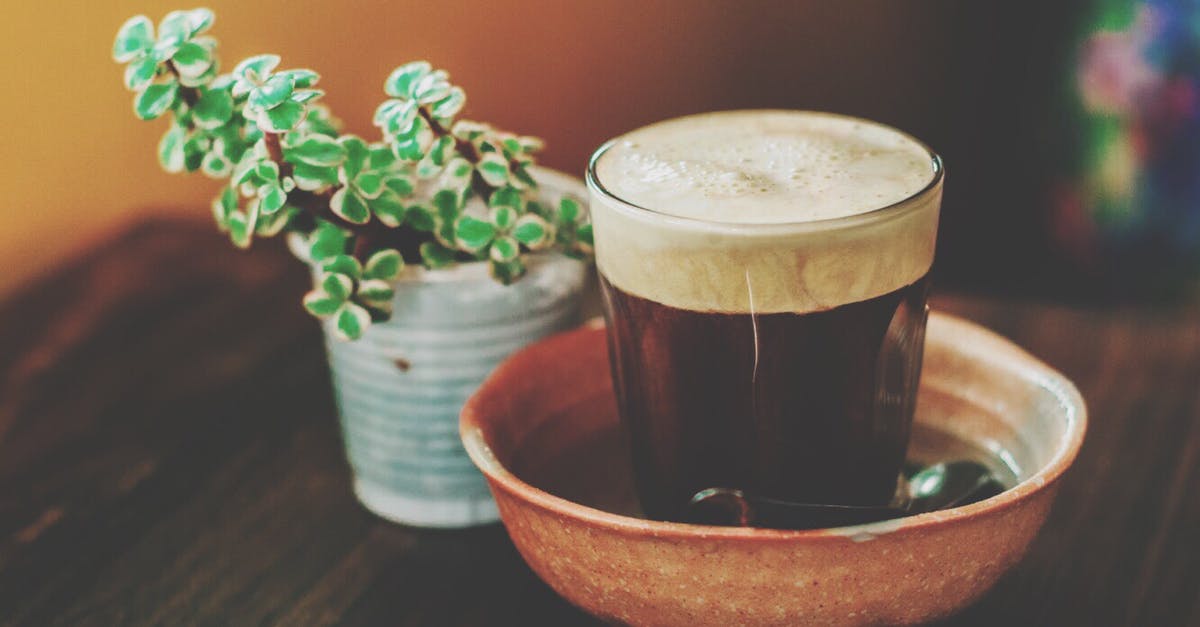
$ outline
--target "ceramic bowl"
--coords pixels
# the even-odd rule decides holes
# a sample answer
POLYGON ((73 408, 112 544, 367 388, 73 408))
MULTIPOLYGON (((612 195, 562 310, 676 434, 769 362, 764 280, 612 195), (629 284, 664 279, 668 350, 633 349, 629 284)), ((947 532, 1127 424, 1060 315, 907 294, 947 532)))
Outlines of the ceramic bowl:
POLYGON ((801 531, 701 526, 639 519, 630 480, 628 454, 616 415, 603 328, 593 326, 544 340, 504 362, 465 405, 460 426, 466 449, 487 478, 510 536, 529 566, 560 595, 595 616, 618 624, 663 626, 845 624, 910 624, 946 616, 976 600, 1022 557, 1049 512, 1061 476, 1076 456, 1085 432, 1085 407, 1076 389, 1064 377, 1003 338, 967 321, 936 313, 931 316, 910 459, 939 459, 974 451, 984 462, 1004 464, 1016 485, 1000 495, 963 507, 854 527, 801 531))

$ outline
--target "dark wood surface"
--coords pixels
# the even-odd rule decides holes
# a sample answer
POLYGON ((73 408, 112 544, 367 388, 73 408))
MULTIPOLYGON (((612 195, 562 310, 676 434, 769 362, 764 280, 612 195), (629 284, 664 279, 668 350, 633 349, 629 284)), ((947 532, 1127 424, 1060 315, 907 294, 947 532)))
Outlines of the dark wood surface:
MULTIPOLYGON (((137 226, 0 303, 0 625, 592 625, 591 620, 559 599, 526 568, 498 525, 464 532, 419 531, 389 524, 360 509, 350 492, 317 325, 297 306, 307 275, 278 245, 237 253, 205 225, 156 221, 137 226)), ((1057 506, 1027 559, 988 596, 947 624, 1098 625, 1200 625, 1200 310, 1093 309, 943 296, 934 305, 982 322, 1017 341, 1077 381, 1089 403, 1092 423, 1080 459, 1065 480, 1057 506)))

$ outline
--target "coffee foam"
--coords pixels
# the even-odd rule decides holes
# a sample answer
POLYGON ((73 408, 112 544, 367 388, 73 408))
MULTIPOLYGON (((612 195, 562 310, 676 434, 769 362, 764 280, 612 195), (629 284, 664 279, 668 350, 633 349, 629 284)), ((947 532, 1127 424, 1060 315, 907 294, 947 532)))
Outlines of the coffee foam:
POLYGON ((612 284, 627 292, 681 309, 739 313, 810 312, 873 298, 911 284, 928 272, 933 258, 941 184, 929 185, 939 173, 927 148, 894 129, 856 118, 808 112, 744 111, 691 116, 652 125, 618 138, 596 158, 589 176, 598 268, 612 284))

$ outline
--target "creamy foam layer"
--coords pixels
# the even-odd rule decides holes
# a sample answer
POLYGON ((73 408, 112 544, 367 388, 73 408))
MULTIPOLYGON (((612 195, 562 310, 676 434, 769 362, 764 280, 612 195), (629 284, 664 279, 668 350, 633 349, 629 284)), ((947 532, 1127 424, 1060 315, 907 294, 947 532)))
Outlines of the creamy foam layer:
POLYGON ((670 215, 730 223, 784 223, 828 219, 867 212, 908 198, 927 185, 933 174, 928 151, 913 139, 891 128, 853 118, 790 111, 737 111, 679 118, 639 129, 619 138, 596 164, 597 175, 612 194, 632 204, 670 215))
POLYGON ((904 287, 926 274, 932 262, 941 185, 929 185, 939 173, 929 150, 900 131, 864 120, 821 113, 782 111, 740 111, 685 117, 645 127, 615 140, 595 158, 589 175, 598 267, 615 286, 627 292, 679 308, 706 311, 774 313, 818 311, 878 296, 904 287))

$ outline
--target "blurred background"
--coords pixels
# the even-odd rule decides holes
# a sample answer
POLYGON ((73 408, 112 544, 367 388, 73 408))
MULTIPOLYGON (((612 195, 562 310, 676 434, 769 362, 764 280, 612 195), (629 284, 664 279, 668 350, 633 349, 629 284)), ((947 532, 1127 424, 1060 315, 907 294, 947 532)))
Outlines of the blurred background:
MULTIPOLYGON (((689 0, 553 1, 421 1, 210 0, 224 68, 253 53, 278 51, 287 65, 319 70, 327 102, 352 132, 375 137, 369 121, 391 67, 421 57, 447 69, 470 96, 465 115, 547 139, 544 164, 580 174, 592 149, 609 137, 662 118, 715 109, 773 107, 829 110, 877 119, 916 134, 942 153, 949 168, 936 274, 943 288, 1087 298, 1163 297, 1191 293, 1200 263, 1200 125, 1197 121, 1200 11, 1191 0, 1120 0, 1032 2, 892 1, 697 2, 689 0)), ((7 199, 0 211, 0 296, 125 224, 152 213, 206 217, 217 183, 200 175, 168 175, 160 170, 153 152, 166 122, 138 122, 110 51, 114 32, 129 15, 146 12, 155 21, 172 8, 191 8, 177 0, 71 3, 52 1, 7 3, 0 47, 0 68, 8 82, 0 112, 6 122, 0 164, 7 199)))

